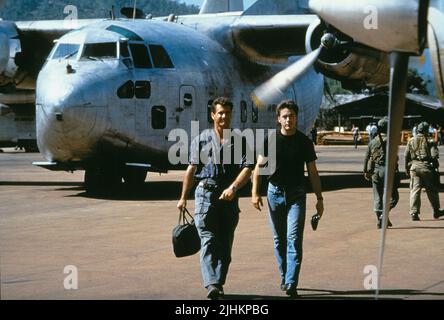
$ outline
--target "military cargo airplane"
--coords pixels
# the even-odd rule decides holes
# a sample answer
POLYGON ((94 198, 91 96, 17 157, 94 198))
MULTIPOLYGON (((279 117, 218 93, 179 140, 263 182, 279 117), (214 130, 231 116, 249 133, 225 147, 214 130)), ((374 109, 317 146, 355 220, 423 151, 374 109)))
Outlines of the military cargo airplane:
MULTIPOLYGON (((235 103, 233 127, 244 128, 273 128, 275 104, 281 98, 295 99, 300 106, 299 125, 301 130, 307 132, 315 121, 321 102, 323 91, 323 74, 342 81, 344 85, 352 87, 385 85, 389 79, 388 50, 362 41, 355 41, 348 33, 310 13, 317 1, 286 1, 259 0, 246 11, 242 11, 242 0, 206 0, 199 15, 181 16, 171 15, 167 18, 151 19, 138 10, 125 10, 127 19, 85 20, 72 21, 0 22, 0 86, 9 90, 24 89, 36 89, 36 112, 37 138, 40 150, 48 162, 36 164, 51 170, 85 170, 85 185, 88 192, 100 191, 124 181, 133 185, 144 181, 148 171, 165 172, 172 167, 167 160, 168 149, 175 141, 168 141, 168 133, 175 128, 190 130, 190 121, 199 121, 201 129, 211 126, 208 107, 215 98, 222 95, 230 97, 235 103), (249 95, 256 88, 255 95, 249 95)), ((339 8, 346 8, 350 4, 343 3, 339 8)))
MULTIPOLYGON (((80 20, 73 23, 47 21, 25 22, 1 22, 2 54, 0 72, 2 86, 36 90, 36 124, 39 149, 48 162, 36 164, 52 170, 69 170, 85 169, 85 185, 88 191, 98 191, 123 181, 129 184, 144 182, 147 171, 166 172, 170 167, 167 156, 169 148, 174 142, 168 141, 168 133, 175 128, 183 128, 189 131, 192 119, 199 121, 201 129, 211 126, 208 107, 215 98, 222 95, 229 96, 236 104, 233 126, 240 128, 270 128, 275 126, 273 104, 260 111, 249 96, 252 90, 287 65, 289 58, 305 53, 305 31, 316 18, 312 15, 272 16, 250 16, 248 10, 224 13, 219 12, 242 8, 241 1, 206 1, 199 15, 178 17, 170 16, 167 21, 151 19, 108 19, 100 21, 80 20), (56 44, 48 55, 54 40, 56 44)), ((308 132, 317 115, 323 92, 323 77, 312 68, 302 78, 285 90, 285 97, 297 100, 301 107, 300 129, 308 132)), ((251 10, 257 10, 265 1, 259 1, 251 10)))

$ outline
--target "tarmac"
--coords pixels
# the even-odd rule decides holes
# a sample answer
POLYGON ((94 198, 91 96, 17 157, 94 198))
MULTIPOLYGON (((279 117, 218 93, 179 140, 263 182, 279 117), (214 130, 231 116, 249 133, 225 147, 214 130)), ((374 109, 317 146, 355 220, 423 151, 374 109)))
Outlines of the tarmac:
MULTIPOLYGON (((86 195, 82 186, 83 172, 53 172, 30 165, 34 161, 43 161, 41 154, 4 149, 0 156, 0 251, 1 299, 45 299, 94 299, 195 300, 206 299, 206 292, 202 285, 198 255, 177 259, 172 252, 171 233, 178 220, 177 201, 180 194, 183 171, 173 171, 162 175, 150 173, 142 189, 134 194, 126 192, 114 197, 91 197, 86 195), (77 271, 77 289, 73 289, 73 270, 77 271)), ((307 219, 304 242, 304 255, 299 286, 300 299, 374 299, 375 295, 368 271, 377 266, 381 241, 381 230, 376 229, 376 219, 372 209, 372 195, 371 184, 365 181, 361 172, 365 146, 355 149, 351 146, 317 146, 318 166, 322 179, 325 212, 316 232, 312 230, 307 219)), ((444 299, 444 219, 434 220, 428 199, 423 191, 421 222, 412 222, 409 215, 409 197, 408 180, 404 178, 400 190, 400 202, 390 215, 393 227, 388 230, 380 286, 380 299, 444 299)), ((273 251, 273 243, 266 207, 260 212, 252 207, 248 189, 240 199, 241 212, 232 255, 232 261, 225 290, 226 299, 241 300, 289 299, 279 289, 280 280, 273 251)), ((315 212, 315 197, 311 192, 307 197, 307 218, 315 212)), ((403 167, 403 146, 399 151, 401 172, 403 167)), ((440 189, 440 202, 444 207, 444 195, 440 189)), ((194 200, 190 200, 187 207, 194 210, 194 200)), ((444 153, 441 147, 441 169, 443 165, 444 153)))

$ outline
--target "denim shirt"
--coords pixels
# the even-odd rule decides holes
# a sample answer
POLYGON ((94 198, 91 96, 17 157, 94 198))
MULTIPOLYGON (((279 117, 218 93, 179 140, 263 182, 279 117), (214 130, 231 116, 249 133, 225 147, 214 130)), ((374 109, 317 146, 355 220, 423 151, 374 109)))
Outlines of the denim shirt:
POLYGON ((194 176, 196 180, 211 179, 221 186, 227 186, 232 183, 244 168, 254 168, 254 154, 247 157, 251 151, 245 139, 231 130, 232 138, 225 141, 223 145, 220 144, 220 141, 214 129, 208 129, 203 131, 200 135, 193 140, 191 144, 189 162, 193 165, 197 165, 197 169, 194 176), (236 150, 240 154, 236 157, 235 151, 238 147, 242 150, 236 150))

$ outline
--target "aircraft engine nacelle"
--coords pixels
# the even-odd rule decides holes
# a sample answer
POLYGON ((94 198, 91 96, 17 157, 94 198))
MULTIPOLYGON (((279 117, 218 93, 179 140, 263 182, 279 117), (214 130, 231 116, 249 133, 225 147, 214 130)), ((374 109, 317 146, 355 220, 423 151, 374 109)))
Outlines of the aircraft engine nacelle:
POLYGON ((4 21, 0 21, 0 87, 2 87, 12 83, 16 74, 17 74, 18 68, 15 59, 17 54, 21 52, 21 44, 18 32, 15 24, 11 22, 4 21))
POLYGON ((419 55, 423 50, 426 42, 427 14, 429 0, 374 0, 370 1, 366 0, 337 0, 333 1, 327 0, 309 0, 309 7, 324 21, 326 21, 340 31, 352 37, 358 42, 379 50, 386 52, 404 52, 419 55))
POLYGON ((355 44, 353 39, 342 33, 329 27, 327 32, 327 27, 318 19, 311 24, 307 30, 305 44, 307 52, 311 52, 321 45, 321 39, 325 33, 332 33, 340 44, 332 48, 322 50, 315 64, 316 69, 327 77, 342 81, 344 86, 346 85, 352 88, 356 87, 386 85, 389 81, 389 59, 387 54, 363 45, 355 44))

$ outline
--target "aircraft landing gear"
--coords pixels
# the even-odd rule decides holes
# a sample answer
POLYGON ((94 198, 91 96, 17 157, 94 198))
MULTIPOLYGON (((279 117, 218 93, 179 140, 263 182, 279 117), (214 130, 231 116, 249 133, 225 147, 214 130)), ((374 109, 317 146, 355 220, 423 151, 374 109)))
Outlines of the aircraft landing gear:
POLYGON ((128 190, 131 191, 140 190, 143 186, 147 175, 147 171, 145 168, 131 167, 127 167, 122 164, 116 163, 115 164, 93 165, 88 167, 85 171, 84 186, 88 194, 93 195, 112 195, 122 191, 128 190), (125 183, 124 185, 125 189, 122 189, 122 178, 125 183))
POLYGON ((125 183, 126 186, 131 190, 140 190, 142 187, 145 181, 147 174, 147 170, 143 168, 131 167, 125 167, 123 171, 123 179, 125 183))
POLYGON ((111 165, 107 166, 96 166, 90 167, 85 170, 84 186, 87 194, 94 195, 107 195, 115 193, 119 188, 121 184, 122 180, 121 170, 111 165))

